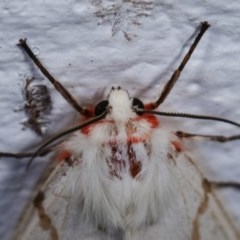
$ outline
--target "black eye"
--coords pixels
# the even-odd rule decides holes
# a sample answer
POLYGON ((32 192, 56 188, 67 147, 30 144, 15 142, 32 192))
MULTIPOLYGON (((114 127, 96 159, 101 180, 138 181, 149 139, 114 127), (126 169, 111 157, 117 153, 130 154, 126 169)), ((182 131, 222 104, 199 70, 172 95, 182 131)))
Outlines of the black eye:
POLYGON ((100 102, 96 105, 95 110, 95 116, 98 116, 102 114, 106 109, 109 103, 108 104, 108 100, 104 100, 100 102))
POLYGON ((144 109, 144 104, 141 102, 143 101, 141 101, 137 98, 133 98, 132 101, 132 106, 133 108, 144 109))

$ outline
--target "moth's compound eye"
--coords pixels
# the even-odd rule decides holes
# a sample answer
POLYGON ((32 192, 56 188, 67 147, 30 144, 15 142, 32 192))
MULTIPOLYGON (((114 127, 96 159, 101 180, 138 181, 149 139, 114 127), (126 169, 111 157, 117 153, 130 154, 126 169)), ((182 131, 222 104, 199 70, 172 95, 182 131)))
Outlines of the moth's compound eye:
POLYGON ((104 100, 100 102, 96 105, 95 110, 95 116, 98 116, 102 114, 106 109, 109 103, 108 100, 104 100))
POLYGON ((132 107, 136 109, 136 108, 140 109, 144 109, 144 104, 141 102, 143 101, 141 101, 137 98, 133 98, 132 101, 132 107))

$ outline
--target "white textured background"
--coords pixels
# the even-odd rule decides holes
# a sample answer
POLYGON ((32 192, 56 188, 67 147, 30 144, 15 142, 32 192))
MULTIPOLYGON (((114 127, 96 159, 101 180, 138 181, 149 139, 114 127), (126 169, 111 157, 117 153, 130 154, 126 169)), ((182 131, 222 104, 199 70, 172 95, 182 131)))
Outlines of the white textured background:
MULTIPOLYGON (((76 113, 59 95, 42 75, 35 69, 30 61, 16 45, 19 38, 26 37, 31 47, 51 73, 67 87, 79 100, 84 105, 90 105, 100 100, 112 85, 120 85, 128 89, 131 95, 136 96, 147 102, 156 99, 164 84, 177 66, 192 40, 193 34, 200 21, 207 20, 213 25, 207 32, 186 68, 183 74, 161 109, 169 111, 181 111, 217 115, 238 121, 240 117, 240 82, 239 78, 240 68, 240 1, 190 0, 179 1, 153 0, 130 1, 116 0, 49 0, 11 0, 13 1, 1 0, 0 5, 0 140, 0 150, 16 152, 33 149, 41 143, 43 139, 67 125, 76 113), (29 129, 22 130, 21 122, 26 116, 24 111, 13 111, 24 102, 22 91, 24 87, 24 79, 30 75, 34 75, 37 84, 45 84, 50 88, 53 105, 49 118, 50 122, 45 136, 41 138, 29 129)), ((41 170, 42 164, 47 158, 34 162, 30 170, 25 172, 26 159, 19 160, 0 158, 0 240, 8 239, 29 193, 41 170)), ((223 144, 204 142, 198 144, 203 156, 201 162, 209 179, 240 181, 240 141, 223 144)), ((176 122, 175 128, 194 132, 231 135, 240 132, 237 128, 220 123, 204 122, 197 120, 181 119, 176 122)), ((236 219, 236 225, 240 227, 240 194, 234 190, 225 190, 226 206, 236 219)))

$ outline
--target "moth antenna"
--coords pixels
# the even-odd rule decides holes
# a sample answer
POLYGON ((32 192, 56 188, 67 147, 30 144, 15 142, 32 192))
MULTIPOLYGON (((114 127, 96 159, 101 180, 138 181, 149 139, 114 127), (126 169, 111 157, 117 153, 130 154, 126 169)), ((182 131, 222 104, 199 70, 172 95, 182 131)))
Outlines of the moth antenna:
POLYGON ((27 39, 26 38, 24 39, 19 39, 19 43, 17 45, 23 48, 28 55, 39 69, 46 78, 52 83, 55 88, 71 106, 77 111, 81 114, 88 117, 92 116, 91 112, 87 109, 84 108, 79 105, 75 99, 67 89, 58 81, 53 77, 50 73, 43 65, 40 61, 35 55, 27 43, 27 39))
POLYGON ((162 104, 167 97, 178 80, 181 74, 192 54, 196 48, 202 37, 207 30, 210 26, 210 24, 206 21, 205 21, 201 23, 201 28, 199 32, 194 41, 190 47, 188 51, 184 57, 178 68, 174 71, 171 77, 165 85, 157 101, 149 104, 150 109, 155 109, 161 104, 162 104))
POLYGON ((188 118, 196 119, 207 120, 211 120, 215 121, 224 122, 235 126, 240 128, 240 123, 238 123, 234 121, 227 119, 215 116, 204 115, 200 115, 188 113, 184 113, 164 112, 150 110, 144 109, 137 109, 136 112, 139 113, 147 113, 152 114, 169 117, 173 117, 188 118))
POLYGON ((28 170, 31 164, 35 158, 36 157, 41 153, 43 149, 56 140, 66 135, 83 128, 100 120, 104 118, 108 112, 108 109, 100 115, 96 117, 92 118, 89 120, 81 124, 68 129, 60 133, 55 136, 52 137, 47 141, 40 146, 35 152, 32 156, 30 160, 28 162, 26 168, 26 170, 28 170))

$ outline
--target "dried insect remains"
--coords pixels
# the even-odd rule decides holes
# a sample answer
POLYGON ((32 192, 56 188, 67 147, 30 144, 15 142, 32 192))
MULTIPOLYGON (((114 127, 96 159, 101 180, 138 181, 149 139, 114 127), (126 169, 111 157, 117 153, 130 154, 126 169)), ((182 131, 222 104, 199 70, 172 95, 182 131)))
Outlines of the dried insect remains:
POLYGON ((51 109, 51 99, 49 91, 46 85, 40 84, 35 84, 33 83, 34 79, 33 77, 27 77, 25 86, 24 90, 24 94, 25 100, 24 109, 27 115, 28 115, 28 119, 22 123, 26 126, 29 127, 34 130, 37 134, 42 135, 43 133, 43 128, 48 122, 47 117, 46 117, 49 113, 51 109))

